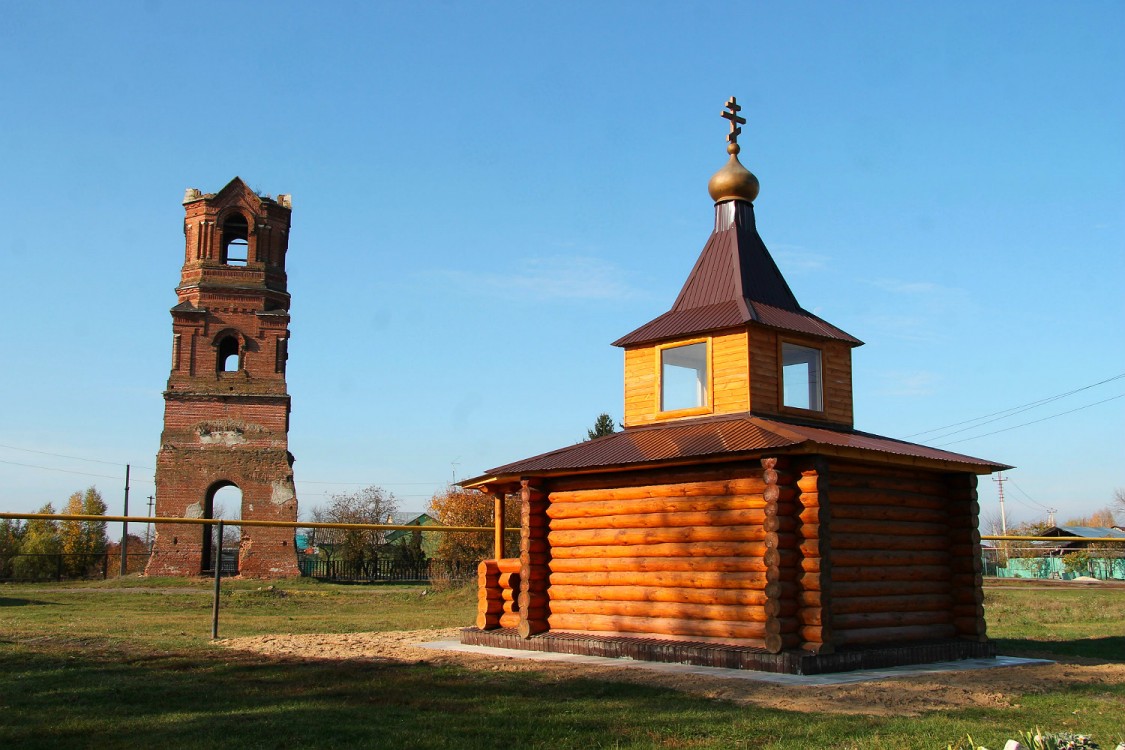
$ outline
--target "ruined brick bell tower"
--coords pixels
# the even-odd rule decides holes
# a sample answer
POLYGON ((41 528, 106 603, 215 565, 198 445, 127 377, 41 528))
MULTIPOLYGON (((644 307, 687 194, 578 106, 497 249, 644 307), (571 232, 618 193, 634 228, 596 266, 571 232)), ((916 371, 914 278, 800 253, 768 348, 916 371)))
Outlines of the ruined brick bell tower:
MULTIPOLYGON (((156 516, 213 518, 216 491, 232 485, 242 491, 241 519, 296 521, 297 504, 287 440, 290 406, 285 377, 290 302, 285 267, 291 216, 290 195, 279 195, 276 200, 258 195, 237 177, 215 195, 188 188, 184 197, 186 250, 173 318, 172 364, 165 397, 164 425, 156 467, 156 516)), ((158 524, 147 575, 199 575, 213 568, 214 551, 210 526, 158 524)), ((249 577, 271 578, 298 576, 293 528, 241 526, 239 573, 249 577)))

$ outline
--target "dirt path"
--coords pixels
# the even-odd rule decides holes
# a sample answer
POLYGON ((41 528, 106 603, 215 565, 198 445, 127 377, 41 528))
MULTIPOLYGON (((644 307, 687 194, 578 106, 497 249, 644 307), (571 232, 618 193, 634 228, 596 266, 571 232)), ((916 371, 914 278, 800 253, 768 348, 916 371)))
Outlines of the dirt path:
POLYGON ((1019 666, 922 675, 836 686, 786 686, 773 683, 689 674, 679 675, 649 671, 628 665, 597 667, 586 665, 436 651, 416 645, 430 641, 459 639, 459 629, 430 630, 324 635, 273 635, 221 640, 224 647, 276 657, 337 660, 385 660, 435 664, 456 664, 470 669, 538 672, 557 680, 582 677, 660 686, 711 698, 796 711, 876 715, 918 715, 926 712, 971 707, 1017 707, 1020 694, 1060 690, 1071 684, 1125 684, 1125 665, 1065 663, 1019 666))

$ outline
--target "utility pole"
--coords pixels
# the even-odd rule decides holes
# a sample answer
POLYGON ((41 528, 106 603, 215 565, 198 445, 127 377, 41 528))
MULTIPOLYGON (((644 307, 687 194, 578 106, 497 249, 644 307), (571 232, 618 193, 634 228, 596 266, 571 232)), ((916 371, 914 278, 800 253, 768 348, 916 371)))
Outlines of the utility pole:
POLYGON ((1002 533, 1005 537, 1008 533, 1007 528, 1004 500, 1003 483, 1007 480, 1002 476, 1002 472, 998 472, 997 476, 992 479, 997 483, 1002 530, 1002 533))
MULTIPOLYGON (((120 576, 123 577, 127 574, 127 553, 128 531, 128 524, 127 520, 123 520, 120 548, 120 576)), ((130 465, 126 464, 124 496, 124 510, 123 514, 127 519, 129 511, 129 493, 130 465)))
MULTIPOLYGON (((148 523, 146 526, 146 545, 150 554, 152 549, 152 524, 148 523)), ((148 515, 151 519, 153 512, 154 500, 154 496, 150 495, 148 498, 148 515)))

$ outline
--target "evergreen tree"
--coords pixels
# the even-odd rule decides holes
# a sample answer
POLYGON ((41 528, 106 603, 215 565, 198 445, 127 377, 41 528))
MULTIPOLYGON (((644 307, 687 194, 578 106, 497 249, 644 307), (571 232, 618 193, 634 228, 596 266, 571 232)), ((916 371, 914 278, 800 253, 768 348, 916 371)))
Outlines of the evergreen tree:
POLYGON ((587 440, 590 440, 612 434, 616 431, 616 426, 611 416, 607 413, 602 412, 597 418, 593 428, 588 430, 588 436, 587 440))

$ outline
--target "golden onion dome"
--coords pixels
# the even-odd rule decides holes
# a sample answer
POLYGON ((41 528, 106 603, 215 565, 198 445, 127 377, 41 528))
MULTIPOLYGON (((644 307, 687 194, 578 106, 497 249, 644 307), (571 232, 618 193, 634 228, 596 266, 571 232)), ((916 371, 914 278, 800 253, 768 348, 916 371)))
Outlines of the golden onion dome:
POLYGON ((712 176, 708 184, 709 193, 715 202, 737 199, 752 202, 758 195, 760 186, 757 178, 739 162, 738 155, 740 148, 737 143, 730 143, 727 148, 730 158, 728 162, 712 176))

